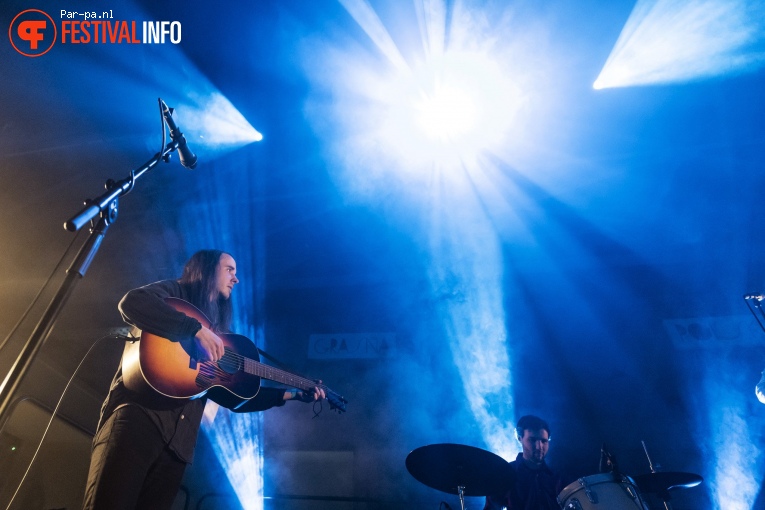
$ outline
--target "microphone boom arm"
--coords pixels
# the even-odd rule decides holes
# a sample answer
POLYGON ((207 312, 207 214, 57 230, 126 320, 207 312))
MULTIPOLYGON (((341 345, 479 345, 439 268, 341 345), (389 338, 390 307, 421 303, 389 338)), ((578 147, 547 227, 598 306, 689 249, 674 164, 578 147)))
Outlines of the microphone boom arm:
POLYGON ((126 178, 116 182, 110 179, 105 184, 107 192, 94 199, 87 199, 83 209, 64 223, 64 228, 71 232, 76 232, 98 215, 107 210, 110 204, 119 197, 127 194, 133 189, 136 180, 148 171, 152 169, 161 161, 168 162, 172 152, 177 150, 180 155, 181 163, 189 168, 194 168, 198 159, 189 150, 185 138, 172 118, 172 110, 160 98, 158 100, 162 109, 162 115, 170 130, 171 140, 162 150, 162 152, 156 154, 148 161, 135 170, 126 178), (193 160, 186 163, 184 153, 188 153, 193 160))
POLYGON ((29 337, 11 368, 0 384, 0 429, 2 429, 8 414, 15 403, 13 397, 42 345, 52 332, 61 311, 68 300, 76 285, 85 275, 104 239, 109 226, 116 220, 118 211, 118 198, 130 192, 133 188, 137 179, 162 161, 169 162, 169 153, 180 149, 182 143, 185 147, 185 141, 173 122, 178 135, 150 160, 136 170, 131 171, 130 176, 118 182, 107 180, 106 184, 107 192, 95 199, 85 200, 85 208, 64 223, 64 229, 73 232, 77 231, 98 215, 101 219, 91 228, 90 235, 66 272, 66 276, 29 337))

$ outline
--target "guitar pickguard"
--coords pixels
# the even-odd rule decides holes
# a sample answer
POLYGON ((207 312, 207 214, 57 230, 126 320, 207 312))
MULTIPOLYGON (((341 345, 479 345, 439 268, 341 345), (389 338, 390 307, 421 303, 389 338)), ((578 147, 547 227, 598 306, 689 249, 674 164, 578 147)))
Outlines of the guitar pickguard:
POLYGON ((195 381, 198 387, 206 389, 213 385, 225 385, 233 383, 233 375, 223 370, 222 371, 216 362, 204 362, 200 364, 198 373, 195 381))

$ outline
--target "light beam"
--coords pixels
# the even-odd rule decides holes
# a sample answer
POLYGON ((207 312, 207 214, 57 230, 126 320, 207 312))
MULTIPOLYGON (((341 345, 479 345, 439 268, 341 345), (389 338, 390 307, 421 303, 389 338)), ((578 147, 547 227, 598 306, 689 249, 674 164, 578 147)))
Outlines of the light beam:
MULTIPOLYGON (((426 248, 430 268, 429 283, 469 406, 485 442, 494 451, 511 460, 519 447, 513 436, 514 406, 510 353, 504 298, 502 240, 490 218, 499 210, 506 214, 507 204, 494 204, 496 184, 486 176, 500 174, 493 169, 487 172, 486 153, 516 156, 528 147, 529 123, 538 121, 529 108, 549 80, 539 83, 540 68, 548 64, 528 49, 539 44, 538 35, 520 31, 508 10, 497 11, 438 0, 415 1, 416 25, 423 46, 414 49, 398 45, 369 3, 363 0, 341 0, 342 4, 367 35, 369 49, 353 43, 312 40, 305 50, 305 69, 313 88, 305 109, 341 174, 340 184, 347 192, 375 203, 391 189, 401 197, 412 199, 412 207, 422 214, 416 221, 407 220, 408 229, 414 223, 424 228, 424 232, 412 232, 426 248)), ((401 33, 408 20, 399 17, 396 33, 401 33)))
POLYGON ((236 148, 254 142, 261 141, 263 137, 244 117, 225 96, 215 90, 206 95, 192 95, 190 103, 181 104, 177 109, 183 123, 186 135, 188 139, 212 149, 236 148))
POLYGON ((635 6, 593 87, 597 89, 617 87, 685 82, 729 74, 743 73, 761 68, 765 62, 765 4, 758 0, 639 0, 635 6))

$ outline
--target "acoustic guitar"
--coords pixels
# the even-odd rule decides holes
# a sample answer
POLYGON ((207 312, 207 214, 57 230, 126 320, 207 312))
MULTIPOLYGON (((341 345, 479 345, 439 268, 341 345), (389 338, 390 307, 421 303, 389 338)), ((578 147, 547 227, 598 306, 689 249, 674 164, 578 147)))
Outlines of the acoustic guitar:
MULTIPOLYGON (((193 399, 207 396, 218 404, 234 410, 256 396, 260 388, 261 379, 271 380, 304 391, 311 391, 317 386, 324 390, 331 409, 342 412, 346 410, 347 400, 325 385, 260 362, 257 348, 247 337, 236 334, 220 334, 224 347, 224 355, 217 361, 201 361, 197 359, 195 339, 177 342, 143 331, 140 340, 127 342, 123 358, 123 377, 126 388, 141 393, 151 392, 175 399, 193 399)), ((211 322, 201 311, 191 304, 179 298, 165 298, 166 303, 176 310, 196 319, 204 326, 210 328, 211 322)))

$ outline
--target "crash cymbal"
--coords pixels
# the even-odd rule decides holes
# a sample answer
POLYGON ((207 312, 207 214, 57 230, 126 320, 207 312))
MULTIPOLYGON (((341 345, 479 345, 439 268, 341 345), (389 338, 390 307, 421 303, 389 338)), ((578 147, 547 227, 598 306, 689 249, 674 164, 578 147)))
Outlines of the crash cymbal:
POLYGON ((424 446, 411 451, 406 459, 406 466, 411 475, 420 482, 434 489, 451 494, 459 494, 458 487, 464 487, 463 494, 467 496, 484 496, 502 494, 506 489, 509 465, 507 461, 495 454, 475 447, 457 444, 443 443, 424 446))
POLYGON ((690 488, 698 485, 704 480, 701 476, 693 473, 675 472, 657 472, 655 473, 649 473, 632 477, 640 490, 647 493, 656 493, 660 494, 670 490, 680 488, 690 488))

